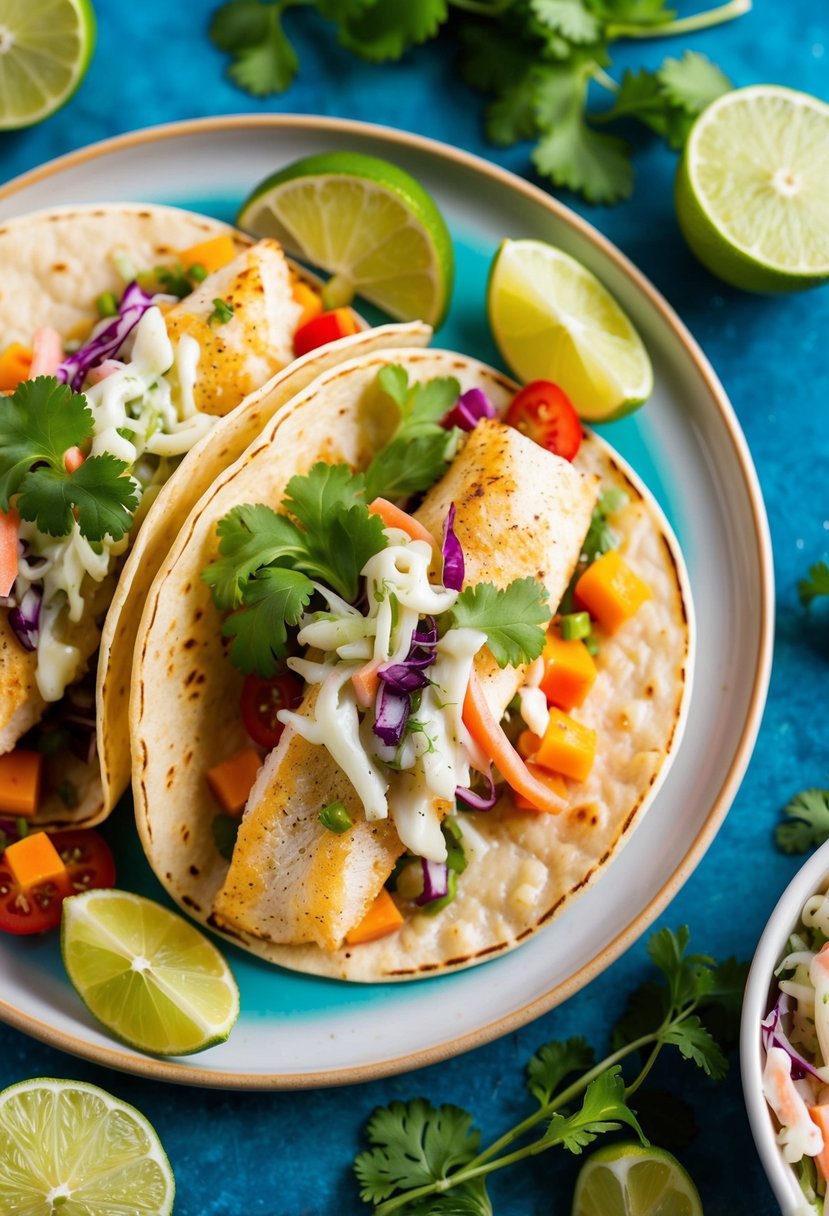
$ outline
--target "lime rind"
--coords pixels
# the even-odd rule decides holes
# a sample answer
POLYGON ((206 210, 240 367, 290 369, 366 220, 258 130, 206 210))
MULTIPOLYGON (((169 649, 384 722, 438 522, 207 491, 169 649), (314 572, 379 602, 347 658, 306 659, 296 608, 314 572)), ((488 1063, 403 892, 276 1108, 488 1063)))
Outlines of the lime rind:
POLYGON ((560 385, 571 399, 581 418, 591 421, 608 421, 622 416, 645 402, 653 390, 652 364, 639 335, 626 313, 598 279, 575 259, 558 248, 536 240, 503 241, 491 266, 488 290, 488 307, 491 326, 499 350, 515 374, 522 380, 548 379, 560 385))
POLYGON ((60 944, 68 976, 89 1010, 106 1028, 130 1046, 158 1055, 180 1055, 197 1053, 225 1041, 239 1013, 239 993, 231 972, 219 950, 198 930, 176 914, 138 895, 117 891, 89 891, 65 900, 60 944))
POLYGON ((6 0, 0 19, 0 46, 5 48, 0 55, 0 130, 12 130, 30 126, 47 118, 70 100, 85 77, 95 47, 96 27, 94 11, 89 0, 6 0))
POLYGON ((398 320, 422 319, 435 326, 441 323, 449 306, 454 276, 453 245, 446 223, 430 194, 410 174, 380 158, 352 152, 323 153, 300 160, 275 173, 256 186, 239 211, 237 223, 257 235, 275 237, 290 254, 328 272, 398 320))
POLYGON ((749 86, 723 95, 703 112, 692 129, 677 173, 675 195, 678 223, 692 251, 709 270, 720 278, 744 290, 764 292, 801 290, 821 284, 829 275, 829 105, 806 94, 780 86, 749 86))
POLYGON ((111 1216, 116 1186, 120 1209, 141 1216, 169 1216, 173 1209, 175 1185, 172 1169, 155 1130, 141 1112, 98 1087, 85 1082, 48 1078, 35 1078, 12 1085, 0 1094, 0 1212, 26 1212, 28 1216, 50 1216, 55 1208, 72 1216, 111 1216), (61 1198, 60 1207, 52 1201, 61 1198))

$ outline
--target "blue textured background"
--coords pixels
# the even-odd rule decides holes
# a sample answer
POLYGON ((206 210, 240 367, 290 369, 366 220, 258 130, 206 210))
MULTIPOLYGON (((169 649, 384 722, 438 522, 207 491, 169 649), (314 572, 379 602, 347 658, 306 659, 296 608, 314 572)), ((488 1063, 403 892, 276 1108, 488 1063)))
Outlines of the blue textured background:
MULTIPOLYGON (((800 787, 829 784, 824 704, 829 654, 826 607, 807 618, 797 603, 796 580, 829 551, 829 375, 824 349, 829 328, 829 288, 790 298, 753 298, 727 289, 694 265, 681 242, 672 207, 673 154, 650 144, 637 155, 638 183, 633 199, 613 209, 593 209, 566 197, 652 277, 698 338, 728 390, 752 449, 770 514, 778 595, 776 651, 770 696, 756 753, 730 815, 704 860, 662 919, 667 925, 690 924, 694 946, 721 956, 750 957, 765 919, 799 863, 776 852, 770 836, 781 806, 800 787)), ((642 942, 579 995, 519 1033, 446 1064, 360 1087, 293 1094, 237 1094, 173 1087, 97 1069, 0 1026, 0 1086, 38 1074, 91 1080, 138 1106, 153 1122, 171 1158, 178 1184, 177 1216, 310 1216, 364 1212, 349 1170, 365 1118, 377 1104, 418 1094, 467 1106, 491 1139, 528 1111, 522 1076, 524 1062, 541 1042, 583 1032, 603 1051, 607 1031, 629 991, 648 971, 642 942)), ((327 26, 307 10, 290 11, 286 23, 302 59, 301 75, 288 95, 258 104, 237 91, 222 77, 227 61, 210 46, 205 33, 211 2, 98 0, 99 42, 88 77, 69 106, 36 129, 0 136, 0 178, 4 181, 52 157, 109 135, 169 120, 244 111, 317 113, 384 122, 454 143, 531 177, 528 146, 493 150, 482 140, 481 101, 460 83, 450 40, 420 49, 395 66, 368 66, 336 48, 327 26)), ((774 81, 829 98, 829 14, 824 0, 757 0, 752 14, 726 27, 682 40, 620 46, 613 69, 655 63, 687 44, 715 58, 738 85, 774 81)), ((708 1216, 767 1215, 777 1210, 753 1148, 743 1107, 736 1058, 728 1081, 715 1087, 676 1058, 658 1078, 691 1101, 700 1131, 681 1157, 698 1183, 708 1216)), ((491 1186, 498 1216, 536 1216, 569 1213, 577 1160, 550 1154, 507 1172, 491 1186)))

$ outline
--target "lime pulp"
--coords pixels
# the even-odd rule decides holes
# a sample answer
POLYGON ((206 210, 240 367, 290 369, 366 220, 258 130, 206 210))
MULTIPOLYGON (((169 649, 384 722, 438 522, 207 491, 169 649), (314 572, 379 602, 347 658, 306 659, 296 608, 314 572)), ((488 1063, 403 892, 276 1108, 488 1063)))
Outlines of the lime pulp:
POLYGON ((93 8, 89 0, 4 0, 0 13, 0 129, 14 129, 31 125, 47 117, 68 101, 85 76, 94 47, 96 26, 93 8))
POLYGON ((644 1147, 637 1142, 608 1145, 591 1154, 580 1170, 575 1189, 572 1216, 703 1216, 702 1204, 695 1185, 681 1164, 668 1152, 656 1147, 644 1147))

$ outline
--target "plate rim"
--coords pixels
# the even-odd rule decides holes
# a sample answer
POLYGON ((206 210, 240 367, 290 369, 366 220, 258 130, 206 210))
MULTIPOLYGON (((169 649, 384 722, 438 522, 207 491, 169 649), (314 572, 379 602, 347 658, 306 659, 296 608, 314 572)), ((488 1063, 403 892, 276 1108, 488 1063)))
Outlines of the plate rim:
POLYGON ((669 904, 699 864, 731 807, 751 758, 766 701, 771 673, 774 618, 774 578, 770 531, 758 477, 744 435, 727 394, 699 344, 667 300, 626 255, 588 221, 538 186, 479 156, 443 142, 386 125, 306 114, 236 114, 176 121, 144 127, 92 143, 48 161, 11 179, 0 188, 0 202, 57 174, 111 154, 163 141, 248 128, 329 132, 335 137, 361 136, 376 139, 463 166, 540 205, 600 251, 645 298, 690 356, 723 422, 749 498, 761 590, 759 644, 747 714, 729 767, 702 825, 676 868, 645 906, 605 947, 564 981, 510 1013, 433 1046, 369 1064, 298 1074, 206 1070, 163 1058, 133 1055, 115 1047, 95 1044, 16 1009, 0 996, 0 1020, 47 1044, 94 1063, 154 1079, 209 1088, 241 1090, 293 1090, 361 1083, 410 1071, 462 1054, 520 1028, 567 1000, 631 947, 669 904))

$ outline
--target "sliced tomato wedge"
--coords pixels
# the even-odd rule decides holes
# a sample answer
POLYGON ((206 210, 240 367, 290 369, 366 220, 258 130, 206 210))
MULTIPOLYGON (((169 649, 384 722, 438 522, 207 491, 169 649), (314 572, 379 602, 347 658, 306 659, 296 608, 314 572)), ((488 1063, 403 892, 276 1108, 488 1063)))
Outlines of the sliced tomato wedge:
POLYGON ((549 381, 537 380, 526 385, 513 399, 506 416, 506 422, 546 449, 569 461, 573 460, 578 451, 582 437, 581 422, 569 398, 559 386, 549 381))
POLYGON ((66 897, 88 889, 115 886, 115 865, 111 850, 101 835, 92 829, 72 829, 52 834, 51 839, 66 867, 66 876, 62 879, 37 885, 27 890, 22 890, 0 858, 0 931, 21 935, 39 934, 54 928, 60 923, 62 902, 66 897))
POLYGON ((278 743, 284 727, 277 717, 279 710, 296 708, 302 700, 303 686, 299 678, 291 673, 287 672, 270 679, 265 679, 255 675, 246 676, 241 695, 241 710, 244 726, 254 743, 267 750, 272 750, 278 743))

